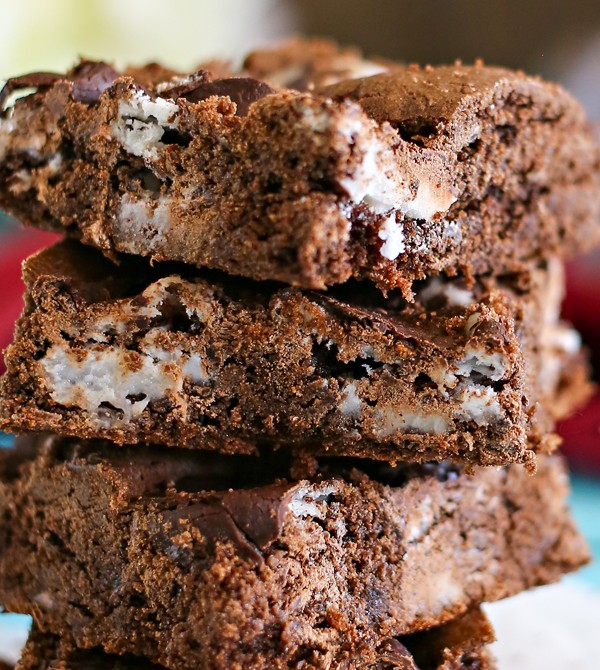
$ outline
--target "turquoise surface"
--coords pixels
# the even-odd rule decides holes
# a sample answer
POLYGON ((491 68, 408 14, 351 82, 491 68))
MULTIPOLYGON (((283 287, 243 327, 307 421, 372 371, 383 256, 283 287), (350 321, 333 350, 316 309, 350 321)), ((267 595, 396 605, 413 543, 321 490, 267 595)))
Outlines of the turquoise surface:
POLYGON ((580 580, 592 585, 600 590, 600 480, 579 475, 572 475, 572 488, 571 503, 573 513, 580 528, 588 540, 594 559, 592 563, 574 575, 573 578, 580 580))

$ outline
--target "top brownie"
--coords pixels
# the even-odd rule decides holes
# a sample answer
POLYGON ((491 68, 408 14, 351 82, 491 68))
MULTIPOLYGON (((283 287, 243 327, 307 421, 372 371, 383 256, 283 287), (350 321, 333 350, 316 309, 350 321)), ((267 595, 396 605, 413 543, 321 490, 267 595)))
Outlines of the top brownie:
POLYGON ((365 61, 353 50, 339 50, 330 44, 294 42, 270 51, 251 54, 239 71, 216 62, 189 76, 179 76, 156 65, 120 73, 104 63, 83 62, 65 75, 39 73, 9 80, 2 96, 4 105, 12 92, 30 86, 37 91, 16 101, 0 118, 0 205, 25 223, 53 230, 65 230, 110 255, 121 252, 215 268, 256 279, 274 279, 306 288, 320 289, 356 277, 372 279, 384 290, 400 287, 409 298, 414 280, 441 273, 472 275, 518 272, 534 259, 574 254, 599 239, 599 149, 581 107, 560 87, 512 71, 475 64, 418 68, 365 61))

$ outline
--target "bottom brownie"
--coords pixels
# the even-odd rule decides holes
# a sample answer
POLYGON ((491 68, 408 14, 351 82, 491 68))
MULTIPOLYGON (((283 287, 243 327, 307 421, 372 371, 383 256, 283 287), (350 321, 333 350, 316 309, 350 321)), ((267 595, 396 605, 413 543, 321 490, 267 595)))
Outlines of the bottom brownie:
POLYGON ((20 441, 0 462, 0 602, 7 610, 33 614, 45 631, 64 636, 77 648, 101 647, 108 653, 131 653, 174 670, 329 668, 334 660, 368 654, 384 639, 415 633, 449 621, 481 602, 502 598, 536 585, 550 582, 587 561, 586 546, 571 521, 566 505, 567 479, 559 457, 540 457, 538 474, 530 477, 522 466, 475 469, 471 475, 451 465, 396 466, 348 459, 320 461, 317 475, 298 481, 288 481, 289 464, 277 462, 278 456, 228 457, 171 448, 117 448, 107 443, 39 437, 20 441))
MULTIPOLYGON (((367 658, 363 657, 347 658, 332 661, 327 670, 493 670, 495 664, 486 646, 494 640, 493 630, 482 611, 476 608, 464 615, 441 626, 416 634, 399 638, 390 638, 380 643, 367 658)), ((104 653, 101 649, 79 650, 55 636, 33 629, 15 670, 162 670, 162 666, 158 666, 145 659, 131 655, 119 656, 104 653)), ((300 663, 297 667, 308 667, 300 663)))

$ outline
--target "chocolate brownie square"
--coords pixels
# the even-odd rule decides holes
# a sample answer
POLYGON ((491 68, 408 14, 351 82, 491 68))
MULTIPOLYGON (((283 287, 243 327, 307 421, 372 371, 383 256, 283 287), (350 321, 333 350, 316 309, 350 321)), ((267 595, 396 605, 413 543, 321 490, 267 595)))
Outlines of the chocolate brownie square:
POLYGON ((522 271, 525 263, 554 256, 565 257, 595 244, 600 238, 599 150, 582 108, 562 88, 517 72, 475 64, 417 68, 361 62, 356 54, 308 45, 304 52, 299 44, 249 56, 240 72, 205 69, 182 77, 155 66, 119 73, 107 64, 84 62, 65 74, 36 74, 9 80, 2 99, 18 88, 35 87, 38 91, 20 99, 0 117, 0 205, 28 225, 69 232, 110 255, 121 252, 215 268, 260 280, 278 280, 304 288, 321 289, 353 277, 373 279, 384 291, 398 286, 410 298, 414 281, 440 273, 473 275, 522 271))
POLYGON ((586 562, 588 555, 584 540, 575 529, 566 505, 567 477, 558 456, 541 456, 536 477, 516 465, 500 468, 473 468, 472 474, 450 464, 390 465, 371 460, 321 459, 313 476, 292 480, 288 464, 277 455, 228 457, 187 450, 151 448, 118 448, 111 444, 33 435, 3 455, 0 494, 0 604, 10 611, 33 614, 49 633, 61 635, 78 648, 103 647, 108 654, 135 654, 173 670, 220 668, 327 667, 338 658, 366 658, 386 639, 410 635, 445 623, 482 602, 507 597, 529 587, 549 583, 586 562))
POLYGON ((420 284, 410 304, 397 291, 384 298, 369 282, 355 283, 320 293, 216 275, 194 274, 189 268, 148 264, 144 259, 123 258, 117 266, 96 251, 75 242, 64 242, 29 259, 25 264, 26 308, 5 358, 7 372, 0 385, 0 428, 10 431, 44 430, 88 438, 105 438, 121 443, 148 442, 233 453, 251 453, 261 444, 312 452, 399 461, 451 460, 493 465, 519 461, 533 466, 534 453, 554 447, 553 421, 574 408, 589 392, 587 369, 577 333, 558 320, 563 284, 562 267, 556 262, 520 275, 502 278, 482 277, 469 289, 463 281, 434 279, 420 284))

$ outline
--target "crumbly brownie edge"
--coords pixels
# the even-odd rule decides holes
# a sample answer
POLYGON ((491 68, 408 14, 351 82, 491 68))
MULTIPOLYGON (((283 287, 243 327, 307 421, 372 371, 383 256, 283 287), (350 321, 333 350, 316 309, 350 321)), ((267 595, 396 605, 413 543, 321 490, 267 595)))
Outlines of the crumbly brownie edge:
MULTIPOLYGON (((444 625, 416 635, 398 639, 392 638, 381 643, 374 652, 366 657, 335 660, 328 666, 328 670, 494 670, 495 664, 486 646, 494 640, 493 631, 482 610, 476 609, 444 625)), ((49 670, 60 664, 61 670, 165 670, 147 660, 129 655, 119 656, 105 654, 101 649, 77 650, 56 636, 42 633, 34 627, 15 670, 49 670)), ((230 666, 226 670, 236 670, 230 666)), ((274 670, 279 666, 271 665, 274 670)), ((303 665, 309 669, 311 665, 303 665)))

